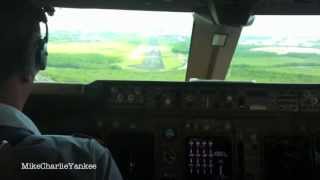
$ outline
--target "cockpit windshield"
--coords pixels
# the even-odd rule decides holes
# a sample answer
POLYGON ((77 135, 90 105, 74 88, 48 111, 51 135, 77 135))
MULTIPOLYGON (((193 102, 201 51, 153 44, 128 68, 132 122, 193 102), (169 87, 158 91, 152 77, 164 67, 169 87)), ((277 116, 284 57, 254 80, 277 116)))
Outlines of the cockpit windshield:
POLYGON ((49 24, 50 38, 48 46, 49 53, 47 70, 40 73, 36 78, 38 82, 79 83, 90 83, 96 80, 134 80, 183 81, 185 80, 191 37, 193 22, 193 13, 155 12, 143 11, 108 10, 57 8, 54 16, 49 18, 49 24))
POLYGON ((248 81, 255 80, 256 82, 269 83, 320 83, 320 22, 319 24, 320 16, 257 16, 254 24, 244 28, 240 39, 226 79, 229 80, 239 80, 248 81))

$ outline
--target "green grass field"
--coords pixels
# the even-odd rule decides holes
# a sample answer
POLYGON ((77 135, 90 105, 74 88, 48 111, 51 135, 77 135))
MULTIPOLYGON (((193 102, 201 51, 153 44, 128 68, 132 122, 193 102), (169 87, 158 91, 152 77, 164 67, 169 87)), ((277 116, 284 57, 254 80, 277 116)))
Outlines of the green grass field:
MULTIPOLYGON (((186 70, 182 68, 185 64, 188 57, 188 52, 190 40, 182 41, 177 40, 172 37, 162 37, 157 40, 138 37, 128 38, 115 38, 109 41, 84 42, 80 41, 53 41, 49 45, 48 69, 40 74, 47 81, 66 83, 90 83, 96 80, 138 80, 171 81, 185 81, 186 70), (164 68, 159 70, 143 68, 143 69, 136 67, 144 63, 146 52, 150 44, 156 45, 160 52, 164 68)), ((257 46, 240 45, 237 49, 227 76, 227 80, 238 80, 242 81, 255 80, 258 82, 295 83, 320 83, 320 55, 314 54, 293 53, 284 55, 279 55, 275 53, 259 52, 249 51, 257 46)))
POLYGON ((278 83, 320 83, 320 55, 315 54, 291 53, 284 55, 279 55, 275 53, 259 52, 253 52, 249 50, 256 47, 250 46, 243 46, 239 46, 237 50, 228 73, 227 80, 241 80, 239 81, 256 80, 257 82, 278 83))
POLYGON ((135 65, 142 64, 145 58, 145 52, 149 45, 148 42, 138 44, 129 42, 125 40, 119 41, 117 38, 117 41, 103 42, 51 42, 48 47, 49 54, 47 70, 40 73, 40 76, 47 81, 66 83, 90 83, 96 80, 149 80, 158 81, 162 80, 173 81, 184 81, 185 79, 186 70, 180 70, 187 58, 187 54, 173 51, 174 45, 167 43, 159 43, 159 48, 164 66, 164 69, 154 70, 156 69, 148 70, 150 69, 135 68, 135 65))

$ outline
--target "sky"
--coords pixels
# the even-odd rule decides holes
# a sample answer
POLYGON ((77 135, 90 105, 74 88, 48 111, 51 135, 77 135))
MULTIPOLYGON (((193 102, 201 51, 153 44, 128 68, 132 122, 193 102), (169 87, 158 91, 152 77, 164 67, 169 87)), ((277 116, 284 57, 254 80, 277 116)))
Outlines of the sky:
POLYGON ((288 36, 290 37, 295 36, 316 37, 320 38, 320 16, 309 16, 305 15, 295 16, 281 16, 257 16, 253 24, 253 25, 244 28, 243 33, 247 35, 255 35, 278 36, 288 36))
MULTIPOLYGON (((99 31, 106 32, 138 32, 149 35, 161 35, 165 34, 184 35, 191 36, 193 23, 193 13, 162 12, 140 11, 87 9, 57 8, 54 16, 49 18, 49 22, 50 32, 59 31, 68 31, 95 32, 99 31)), ((243 34, 248 35, 258 35, 278 37, 294 37, 299 36, 320 38, 320 16, 308 16, 256 16, 254 24, 243 29, 243 34)))
POLYGON ((158 12, 113 10, 85 9, 75 9, 57 8, 54 16, 49 18, 49 24, 50 32, 59 31, 70 31, 93 32, 101 31, 112 32, 140 32, 146 34, 172 34, 191 35, 193 23, 193 14, 191 13, 158 12))

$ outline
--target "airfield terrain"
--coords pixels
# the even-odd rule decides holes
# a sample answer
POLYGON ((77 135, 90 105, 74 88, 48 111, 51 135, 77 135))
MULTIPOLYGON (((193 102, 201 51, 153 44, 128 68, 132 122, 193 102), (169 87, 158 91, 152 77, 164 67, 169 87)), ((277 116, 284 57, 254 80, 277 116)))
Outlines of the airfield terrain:
MULTIPOLYGON (((84 38, 78 35, 67 36, 63 32, 59 33, 55 33, 51 39, 48 47, 49 49, 48 68, 37 77, 38 81, 66 83, 90 83, 96 80, 153 80, 184 81, 185 77, 190 43, 190 37, 178 36, 172 36, 148 37, 135 34, 112 34, 94 35, 98 37, 93 38, 88 35, 84 38)), ((250 44, 240 44, 238 47, 227 76, 227 80, 256 80, 257 82, 302 83, 319 83, 320 79, 320 51, 319 47, 306 48, 298 46, 292 47, 274 45, 262 46, 250 44)))

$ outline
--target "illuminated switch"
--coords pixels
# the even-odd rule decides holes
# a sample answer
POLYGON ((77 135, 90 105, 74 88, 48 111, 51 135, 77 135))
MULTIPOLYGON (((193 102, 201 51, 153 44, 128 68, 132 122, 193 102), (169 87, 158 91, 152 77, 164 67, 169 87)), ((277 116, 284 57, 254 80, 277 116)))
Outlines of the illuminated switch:
POLYGON ((170 140, 175 138, 176 136, 176 130, 171 128, 166 129, 164 131, 164 135, 166 139, 170 140))
POLYGON ((127 98, 128 102, 130 103, 134 103, 135 99, 135 96, 133 94, 129 94, 127 98))
POLYGON ((190 164, 193 164, 193 158, 190 158, 190 164))
POLYGON ((204 148, 207 144, 207 142, 206 141, 202 141, 202 145, 204 148))
POLYGON ((141 95, 142 93, 140 88, 134 88, 134 93, 138 95, 141 95))
POLYGON ((202 151, 203 156, 205 153, 206 155, 206 150, 204 148, 202 151))
POLYGON ((212 141, 209 141, 208 145, 209 143, 209 147, 210 149, 213 145, 213 142, 212 141))
POLYGON ((196 158, 196 164, 199 164, 200 166, 200 159, 198 158, 196 158))
POLYGON ((193 173, 193 168, 189 168, 189 171, 192 176, 193 173))
POLYGON ((199 175, 200 175, 200 169, 196 169, 196 174, 199 175))
POLYGON ((166 97, 164 101, 164 103, 167 107, 168 106, 172 105, 172 99, 170 97, 166 97))
POLYGON ((205 97, 205 105, 206 109, 209 109, 210 107, 210 97, 205 97))
POLYGON ((114 87, 112 87, 110 91, 112 92, 110 93, 117 93, 118 92, 118 88, 114 87))
POLYGON ((119 103, 120 104, 124 102, 124 96, 122 94, 118 94, 116 97, 116 103, 119 103))
POLYGON ((204 126, 203 124, 203 130, 205 131, 209 131, 211 127, 209 124, 205 124, 204 126))
POLYGON ((200 146, 200 142, 198 140, 196 143, 197 148, 198 147, 200 146))
POLYGON ((219 165, 219 175, 223 180, 224 178, 222 177, 225 177, 223 171, 223 166, 221 165, 219 165))
POLYGON ((207 173, 206 169, 203 169, 203 175, 207 175, 207 173))
POLYGON ((222 151, 216 151, 214 154, 215 157, 228 157, 227 153, 222 151))
POLYGON ((204 153, 203 152, 202 156, 204 159, 204 161, 207 156, 208 158, 208 154, 204 153))
POLYGON ((190 129, 192 126, 192 124, 190 123, 186 123, 185 126, 186 129, 190 129))
POLYGON ((196 154, 200 154, 200 150, 197 148, 196 150, 196 154))
POLYGON ((209 174, 212 175, 213 175, 213 164, 209 164, 209 174))
POLYGON ((210 158, 214 157, 213 151, 210 149, 209 152, 209 156, 210 158))

